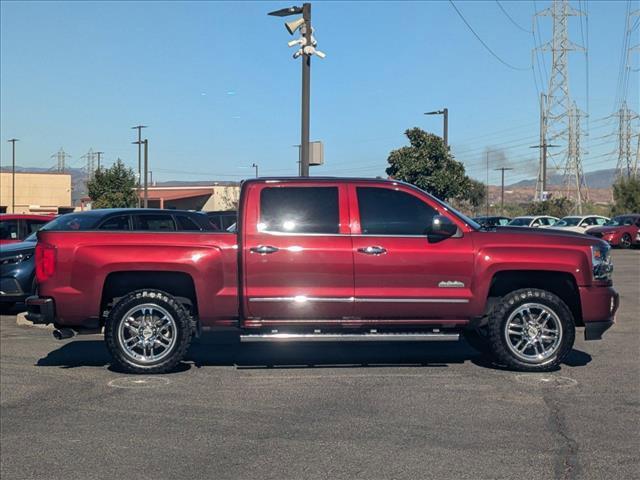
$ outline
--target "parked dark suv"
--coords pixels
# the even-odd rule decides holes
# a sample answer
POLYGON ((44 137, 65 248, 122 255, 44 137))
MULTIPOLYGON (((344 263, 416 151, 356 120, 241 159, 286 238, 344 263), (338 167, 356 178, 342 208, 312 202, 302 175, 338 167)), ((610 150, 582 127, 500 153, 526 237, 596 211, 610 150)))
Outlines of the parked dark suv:
MULTIPOLYGON (((82 212, 77 212, 61 215, 45 225, 41 229, 51 231, 90 230, 130 231, 217 231, 205 214, 198 212, 152 209, 102 209, 82 212)), ((23 301, 35 291, 35 265, 34 252, 37 240, 35 232, 22 242, 2 245, 0 252, 0 302, 5 305, 23 301)))

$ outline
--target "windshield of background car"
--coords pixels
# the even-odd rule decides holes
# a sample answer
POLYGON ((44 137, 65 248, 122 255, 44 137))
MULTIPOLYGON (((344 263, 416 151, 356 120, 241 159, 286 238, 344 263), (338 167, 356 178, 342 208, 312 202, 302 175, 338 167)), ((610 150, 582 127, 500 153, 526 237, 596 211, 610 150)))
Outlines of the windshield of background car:
POLYGON ((554 225, 560 227, 569 226, 577 226, 580 221, 580 217, 564 217, 554 225))
POLYGON ((0 223, 0 240, 19 240, 18 225, 18 220, 2 220, 0 223))
POLYGON ((634 222, 632 217, 619 216, 611 219, 603 225, 606 226, 617 226, 630 225, 634 222))
POLYGON ((521 217, 523 218, 515 218, 509 222, 509 225, 516 226, 528 226, 532 220, 533 219, 525 217, 521 217))
POLYGON ((88 213, 69 213, 59 217, 47 224, 41 229, 44 231, 63 231, 86 230, 93 229, 104 215, 100 215, 88 213))

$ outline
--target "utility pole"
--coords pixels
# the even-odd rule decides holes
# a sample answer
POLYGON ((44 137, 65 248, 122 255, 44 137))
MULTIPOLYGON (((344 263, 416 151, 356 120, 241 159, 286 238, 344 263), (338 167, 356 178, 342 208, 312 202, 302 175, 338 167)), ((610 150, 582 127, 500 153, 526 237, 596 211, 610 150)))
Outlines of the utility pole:
POLYGON ((258 166, 255 162, 254 164, 253 162, 252 167, 255 168, 255 176, 257 179, 259 175, 258 174, 258 166))
POLYGON ((142 173, 141 168, 141 150, 142 146, 141 139, 141 131, 143 128, 147 128, 147 126, 141 124, 130 128, 138 130, 138 164, 137 187, 136 191, 137 195, 137 206, 140 207, 140 198, 141 176, 142 173))
POLYGON ((486 216, 489 216, 489 208, 490 204, 489 199, 489 151, 487 151, 486 154, 486 216))
POLYGON ((103 153, 105 152, 95 152, 95 154, 97 157, 97 170, 100 171, 101 167, 101 155, 105 154, 103 153))
POLYGON ((444 109, 424 113, 424 115, 443 115, 443 141, 445 146, 449 151, 448 134, 448 108, 442 108, 444 109))
POLYGON ((315 54, 324 59, 326 55, 315 48, 317 43, 313 35, 313 31, 311 23, 311 3, 303 3, 303 6, 295 6, 270 12, 268 15, 281 17, 303 14, 301 18, 285 23, 285 27, 292 36, 295 31, 299 29, 302 37, 288 43, 290 47, 298 45, 301 47, 294 53, 293 58, 302 57, 301 119, 301 166, 300 170, 301 176, 305 177, 309 176, 310 142, 310 86, 311 56, 315 54))
POLYGON ((500 167, 493 170, 497 171, 501 171, 501 214, 504 215, 504 188, 505 170, 513 170, 513 168, 505 167, 500 167))
POLYGON ((545 105, 547 98, 545 94, 541 92, 540 97, 540 140, 538 145, 531 146, 530 148, 536 148, 540 150, 540 156, 537 181, 536 182, 536 190, 534 196, 534 201, 542 201, 546 199, 547 183, 547 174, 548 148, 553 147, 559 147, 559 145, 552 144, 548 144, 546 140, 547 136, 546 129, 546 110, 545 105))
POLYGON ((11 213, 15 213, 15 173, 16 175, 15 168, 15 143, 20 140, 13 138, 7 141, 12 144, 12 209, 11 213))
POLYGON ((143 204, 143 208, 148 208, 148 172, 149 174, 148 167, 148 139, 144 139, 146 140, 142 140, 132 143, 140 145, 144 145, 144 162, 143 193, 144 197, 143 204))

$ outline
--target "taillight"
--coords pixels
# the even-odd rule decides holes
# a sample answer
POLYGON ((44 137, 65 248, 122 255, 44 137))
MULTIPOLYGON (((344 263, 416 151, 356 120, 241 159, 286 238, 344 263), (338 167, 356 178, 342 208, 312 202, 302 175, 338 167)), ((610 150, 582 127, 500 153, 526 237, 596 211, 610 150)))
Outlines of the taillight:
POLYGON ((36 274, 37 283, 42 283, 53 275, 55 271, 56 261, 56 251, 54 246, 46 243, 37 242, 35 252, 36 274))

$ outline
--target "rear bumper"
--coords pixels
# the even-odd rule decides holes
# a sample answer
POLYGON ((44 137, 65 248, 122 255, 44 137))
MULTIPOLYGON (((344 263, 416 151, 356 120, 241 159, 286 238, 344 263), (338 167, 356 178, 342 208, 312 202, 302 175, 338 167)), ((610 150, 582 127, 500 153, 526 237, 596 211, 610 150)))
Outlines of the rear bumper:
POLYGON ((613 326, 615 322, 615 315, 619 306, 619 294, 611 287, 579 287, 582 313, 582 317, 585 327, 585 340, 601 340, 604 332, 613 326))
POLYGON ((54 323, 55 315, 55 304, 54 299, 35 296, 29 296, 25 302, 27 309, 26 319, 35 324, 47 324, 54 323))

